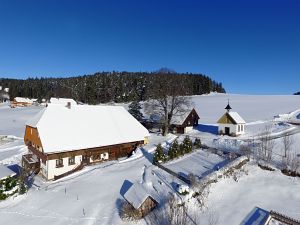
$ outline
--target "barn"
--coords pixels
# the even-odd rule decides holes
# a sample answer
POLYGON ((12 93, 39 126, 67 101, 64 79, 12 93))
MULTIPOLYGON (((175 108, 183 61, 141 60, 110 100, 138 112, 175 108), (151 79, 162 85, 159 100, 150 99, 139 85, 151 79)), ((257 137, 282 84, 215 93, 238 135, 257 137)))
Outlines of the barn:
POLYGON ((22 165, 26 170, 41 174, 47 180, 57 179, 76 171, 87 165, 128 156, 136 147, 147 143, 149 134, 148 130, 145 128, 121 106, 102 106, 70 105, 64 106, 60 104, 50 104, 45 108, 32 119, 26 123, 26 128, 24 137, 24 141, 28 148, 28 154, 24 155, 22 159, 22 165))
POLYGON ((219 134, 231 135, 232 136, 237 136, 245 133, 245 120, 236 112, 232 112, 231 109, 232 109, 230 105, 228 104, 225 109, 226 109, 226 113, 217 121, 218 125, 218 130, 219 134))

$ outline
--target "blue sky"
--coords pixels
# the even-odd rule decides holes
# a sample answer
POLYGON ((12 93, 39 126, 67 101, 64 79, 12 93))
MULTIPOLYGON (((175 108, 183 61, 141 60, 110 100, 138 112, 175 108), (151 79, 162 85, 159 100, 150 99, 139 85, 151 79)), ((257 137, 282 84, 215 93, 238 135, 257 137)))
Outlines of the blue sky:
POLYGON ((296 0, 225 0, 210 0, 206 1, 176 0, 118 0, 97 1, 31 0, 0 0, 0 77, 23 78, 30 76, 57 76, 61 77, 78 75, 91 74, 98 71, 153 71, 165 66, 180 72, 192 72, 205 74, 222 83, 228 92, 234 93, 257 94, 291 94, 300 90, 300 1, 296 0))

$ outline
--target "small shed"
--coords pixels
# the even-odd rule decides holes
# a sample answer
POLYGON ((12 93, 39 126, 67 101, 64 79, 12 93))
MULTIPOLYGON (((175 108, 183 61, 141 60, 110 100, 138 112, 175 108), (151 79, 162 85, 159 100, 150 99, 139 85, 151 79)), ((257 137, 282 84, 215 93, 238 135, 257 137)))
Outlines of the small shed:
POLYGON ((6 166, 2 165, 0 165, 0 180, 3 180, 7 178, 8 177, 12 177, 16 176, 16 173, 10 169, 6 166))
POLYGON ((156 207, 158 203, 153 196, 150 195, 145 189, 142 184, 138 183, 134 183, 128 190, 124 195, 125 200, 137 210, 138 210, 142 218, 143 217, 146 215, 156 207))
POLYGON ((182 134, 187 133, 187 132, 192 130, 193 128, 194 127, 198 125, 198 121, 200 118, 198 114, 194 108, 188 110, 184 113, 176 115, 173 116, 171 120, 171 130, 175 131, 173 132, 182 134))
POLYGON ((218 125, 218 130, 219 134, 223 134, 233 136, 237 136, 245 133, 245 125, 246 123, 244 119, 236 112, 229 111, 232 109, 228 102, 228 104, 225 109, 227 110, 225 114, 217 121, 218 125))

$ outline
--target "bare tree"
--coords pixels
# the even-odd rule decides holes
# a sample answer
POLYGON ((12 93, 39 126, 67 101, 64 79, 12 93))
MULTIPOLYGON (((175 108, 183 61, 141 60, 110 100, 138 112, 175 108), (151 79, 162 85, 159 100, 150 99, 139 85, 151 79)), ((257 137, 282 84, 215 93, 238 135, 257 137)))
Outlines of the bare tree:
POLYGON ((241 154, 245 155, 248 159, 249 161, 252 152, 250 144, 246 144, 248 145, 240 145, 239 149, 241 154))
POLYGON ((264 163, 268 164, 272 161, 273 151, 275 144, 275 143, 271 136, 271 127, 270 125, 266 125, 264 129, 264 131, 260 138, 260 143, 258 156, 259 158, 259 163, 264 163))
POLYGON ((290 165, 290 170, 296 174, 297 174, 300 167, 300 158, 295 151, 291 156, 290 165))
POLYGON ((187 110, 189 110, 191 105, 190 100, 187 96, 182 96, 182 93, 188 93, 188 87, 185 87, 183 82, 179 82, 178 75, 169 73, 167 74, 157 74, 157 77, 155 81, 152 85, 152 89, 150 95, 151 100, 148 101, 145 105, 147 113, 155 113, 161 116, 161 122, 163 126, 163 134, 164 136, 168 134, 171 122, 173 116, 179 116, 185 114, 187 110))
POLYGON ((291 157, 291 153, 292 147, 294 143, 294 140, 292 136, 287 134, 285 134, 282 139, 283 149, 283 155, 282 159, 283 169, 288 169, 288 167, 290 163, 291 157))

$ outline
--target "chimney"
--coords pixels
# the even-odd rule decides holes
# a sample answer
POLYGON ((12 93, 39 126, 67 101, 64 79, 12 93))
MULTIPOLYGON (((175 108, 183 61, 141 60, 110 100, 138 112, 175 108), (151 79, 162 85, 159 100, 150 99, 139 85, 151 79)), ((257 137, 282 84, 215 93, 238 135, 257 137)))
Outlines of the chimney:
POLYGON ((71 102, 67 102, 66 108, 67 107, 69 109, 71 109, 71 102))

